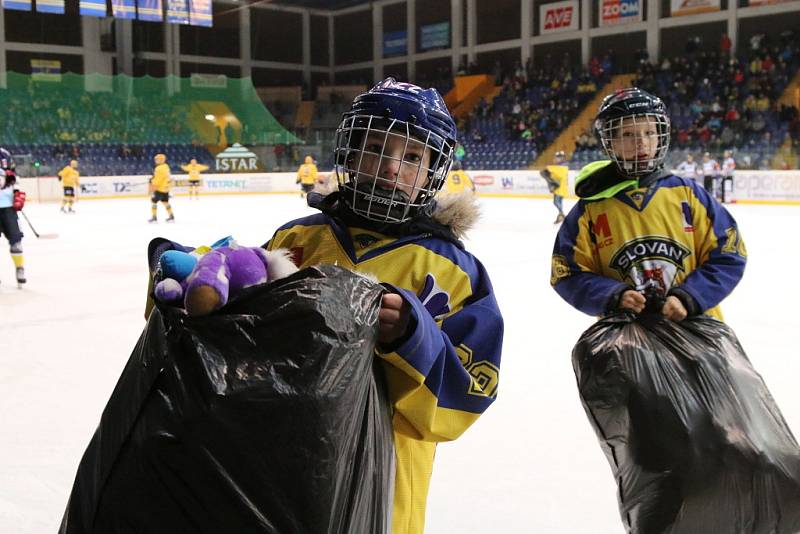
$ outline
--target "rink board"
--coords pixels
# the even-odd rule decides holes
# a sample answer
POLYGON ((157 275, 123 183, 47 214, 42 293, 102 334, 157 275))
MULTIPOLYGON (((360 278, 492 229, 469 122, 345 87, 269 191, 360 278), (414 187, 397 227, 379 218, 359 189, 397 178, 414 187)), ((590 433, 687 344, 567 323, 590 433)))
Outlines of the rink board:
MULTIPOLYGON (((800 170, 788 171, 737 171, 734 180, 734 199, 740 203, 800 204, 800 170)), ((202 176, 201 191, 203 195, 238 194, 276 194, 297 193, 299 189, 295 173, 252 173, 248 174, 206 174, 202 176)), ((550 196, 546 183, 537 170, 505 171, 467 171, 475 183, 477 192, 481 195, 544 198, 550 196)), ((148 196, 148 176, 102 176, 98 177, 81 177, 79 195, 84 199, 100 199, 148 196)), ((21 186, 28 194, 28 200, 43 202, 60 200, 62 196, 61 184, 55 177, 21 178, 21 186)), ((188 193, 187 175, 175 175, 172 193, 179 196, 188 193)), ((570 171, 569 178, 571 194, 577 171, 570 171)))

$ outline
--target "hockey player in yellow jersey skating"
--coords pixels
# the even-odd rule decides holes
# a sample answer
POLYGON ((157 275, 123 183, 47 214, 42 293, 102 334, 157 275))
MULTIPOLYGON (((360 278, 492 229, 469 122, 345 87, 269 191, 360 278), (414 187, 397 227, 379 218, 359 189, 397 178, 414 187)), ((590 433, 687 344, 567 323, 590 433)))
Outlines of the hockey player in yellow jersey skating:
POLYGON ((62 182, 63 192, 63 196, 61 212, 68 213, 74 213, 73 206, 76 194, 76 190, 79 186, 79 179, 80 175, 78 171, 78 164, 77 160, 71 160, 70 163, 58 172, 58 179, 62 182))
POLYGON ((188 173, 189 191, 189 198, 199 199, 199 189, 201 181, 200 177, 200 173, 207 170, 210 168, 206 165, 199 164, 195 158, 192 158, 189 164, 185 165, 181 165, 181 169, 188 173))
POLYGON ((568 168, 565 163, 566 159, 564 151, 557 151, 554 156, 554 163, 548 166, 540 172, 541 176, 547 181, 549 190, 553 195, 553 202, 558 211, 558 214, 554 224, 560 224, 565 218, 563 210, 563 198, 566 196, 568 188, 568 168))
POLYGON ((474 184, 468 174, 463 170, 461 162, 455 161, 452 166, 452 170, 448 175, 446 183, 443 191, 450 194, 461 193, 465 191, 470 191, 474 193, 476 189, 474 184))
POLYGON ((296 183, 301 184, 301 198, 304 198, 306 194, 313 190, 317 179, 318 170, 311 156, 306 156, 303 164, 298 168, 296 183))
POLYGON ((171 179, 169 166, 166 162, 166 155, 160 153, 155 155, 154 159, 155 165, 153 175, 150 179, 149 188, 151 195, 151 218, 148 222, 154 223, 157 222, 157 206, 158 202, 163 203, 168 214, 167 222, 173 222, 175 218, 169 201, 170 197, 171 179))

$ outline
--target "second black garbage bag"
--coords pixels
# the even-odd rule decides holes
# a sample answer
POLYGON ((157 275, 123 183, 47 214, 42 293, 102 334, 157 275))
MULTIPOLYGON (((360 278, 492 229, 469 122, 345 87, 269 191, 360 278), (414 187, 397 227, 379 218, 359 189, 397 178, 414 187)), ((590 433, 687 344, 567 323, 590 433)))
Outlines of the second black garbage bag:
POLYGON ((599 321, 584 333, 573 351, 573 363, 582 403, 617 480, 621 517, 628 532, 638 534, 794 534, 800 531, 800 449, 763 380, 753 368, 731 328, 708 316, 691 317, 679 323, 652 316, 636 317, 631 314, 618 314, 599 321))

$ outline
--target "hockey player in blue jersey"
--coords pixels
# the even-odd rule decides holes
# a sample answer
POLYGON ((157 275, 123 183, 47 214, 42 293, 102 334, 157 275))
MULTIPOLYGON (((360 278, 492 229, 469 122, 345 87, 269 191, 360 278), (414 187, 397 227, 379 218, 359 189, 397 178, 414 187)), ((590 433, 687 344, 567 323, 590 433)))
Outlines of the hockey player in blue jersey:
POLYGON ((694 180, 678 177, 662 168, 669 147, 670 123, 665 104, 657 97, 635 87, 609 94, 603 101, 595 120, 596 133, 610 160, 594 162, 583 168, 576 179, 576 194, 580 199, 567 216, 556 238, 552 259, 551 285, 569 303, 585 313, 600 316, 620 310, 644 311, 646 307, 677 322, 690 315, 706 313, 721 319, 720 302, 731 293, 742 277, 746 261, 745 248, 736 223, 728 211, 694 180))
POLYGON ((487 273, 481 263, 465 249, 460 239, 478 213, 472 195, 452 195, 436 199, 451 167, 457 128, 439 92, 388 78, 357 98, 337 129, 334 166, 339 190, 325 197, 310 192, 307 202, 321 213, 290 222, 278 229, 265 247, 270 250, 289 249, 298 268, 328 263, 374 276, 388 289, 381 302, 376 356, 383 364, 392 406, 396 466, 392 534, 423 534, 428 489, 437 442, 455 440, 493 403, 497 393, 504 323, 487 273))

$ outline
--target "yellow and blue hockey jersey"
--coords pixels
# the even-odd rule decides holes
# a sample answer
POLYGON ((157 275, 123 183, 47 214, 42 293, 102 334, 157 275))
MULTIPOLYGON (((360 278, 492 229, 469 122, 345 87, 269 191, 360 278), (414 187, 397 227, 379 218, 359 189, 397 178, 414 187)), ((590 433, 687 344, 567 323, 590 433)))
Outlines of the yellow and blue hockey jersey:
POLYGON ((393 409, 393 423, 397 463, 392 534, 421 534, 424 528, 425 508, 436 443, 456 439, 490 406, 497 392, 503 331, 503 320, 495 299, 489 278, 481 263, 456 242, 426 233, 394 237, 373 230, 346 225, 339 219, 323 213, 291 222, 281 227, 267 245, 268 249, 285 248, 291 250, 296 264, 301 268, 322 263, 330 263, 375 276, 380 282, 393 286, 411 306, 410 336, 387 352, 376 351, 383 362, 393 409))
MULTIPOLYGON (((624 290, 654 291, 661 295, 673 294, 689 305, 686 310, 722 318, 718 305, 740 281, 746 264, 746 251, 736 223, 728 211, 692 180, 661 172, 641 180, 617 180, 594 189, 600 193, 588 197, 578 192, 581 199, 568 214, 556 238, 552 258, 551 285, 567 302, 587 314, 602 315, 612 311, 624 290)), ((578 178, 602 181, 609 177, 610 162, 597 162, 586 167, 578 178)))

